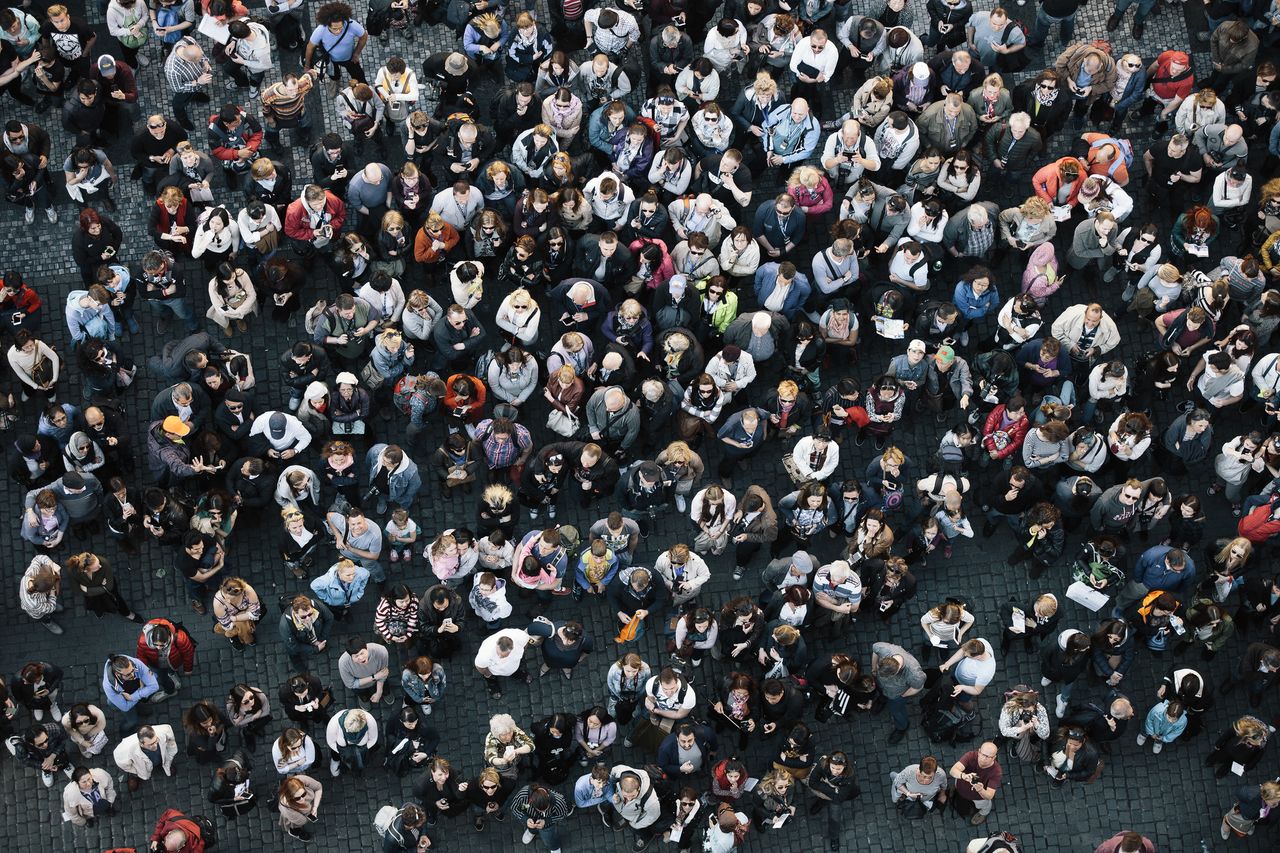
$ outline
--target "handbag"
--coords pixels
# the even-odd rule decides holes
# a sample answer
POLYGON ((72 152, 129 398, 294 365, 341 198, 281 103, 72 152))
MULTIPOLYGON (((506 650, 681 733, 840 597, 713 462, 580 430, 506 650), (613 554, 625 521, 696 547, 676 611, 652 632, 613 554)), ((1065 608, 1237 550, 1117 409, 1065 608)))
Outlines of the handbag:
POLYGON ((903 797, 897 801, 896 806, 898 813, 902 818, 910 820, 917 820, 922 819, 928 814, 928 810, 922 799, 915 799, 903 797))
POLYGON ((559 435, 566 437, 571 437, 577 433, 580 426, 578 418, 571 413, 554 408, 549 414, 547 420, 547 427, 559 435))
POLYGON ((710 552, 714 555, 720 555, 726 549, 728 542, 728 533, 727 530, 714 538, 709 536, 704 532, 699 532, 695 538, 694 545, 694 550, 699 553, 705 553, 710 552))
POLYGON ((385 381, 385 377, 379 372, 372 360, 365 364, 361 371, 360 377, 363 384, 371 391, 375 391, 379 389, 385 381))
POLYGON ((260 235, 257 245, 257 249, 260 254, 265 255, 277 250, 279 246, 279 231, 273 227, 260 235))
POLYGON ((40 386, 48 385, 53 379, 53 369, 50 361, 41 351, 37 360, 34 364, 31 370, 31 378, 35 385, 40 386))
POLYGON ((782 464, 792 481, 797 487, 801 487, 813 481, 811 477, 801 471, 791 454, 787 453, 781 458, 782 464))

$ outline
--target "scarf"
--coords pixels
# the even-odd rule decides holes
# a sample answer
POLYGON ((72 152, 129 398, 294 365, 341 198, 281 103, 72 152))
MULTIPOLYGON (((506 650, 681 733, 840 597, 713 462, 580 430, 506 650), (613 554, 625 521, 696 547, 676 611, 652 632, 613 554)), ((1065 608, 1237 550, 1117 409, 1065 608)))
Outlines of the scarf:
POLYGON ((351 711, 344 711, 339 716, 339 727, 344 737, 347 746, 357 746, 364 737, 368 729, 367 723, 356 731, 348 731, 345 725, 346 720, 351 711))
POLYGON ((634 143, 628 138, 617 158, 617 164, 620 169, 625 172, 629 169, 633 161, 638 157, 643 146, 643 139, 638 143, 634 143))
POLYGON ((1041 107, 1049 107, 1054 104, 1060 92, 1060 88, 1055 88, 1051 90, 1046 94, 1046 90, 1038 86, 1035 89, 1035 100, 1041 107))

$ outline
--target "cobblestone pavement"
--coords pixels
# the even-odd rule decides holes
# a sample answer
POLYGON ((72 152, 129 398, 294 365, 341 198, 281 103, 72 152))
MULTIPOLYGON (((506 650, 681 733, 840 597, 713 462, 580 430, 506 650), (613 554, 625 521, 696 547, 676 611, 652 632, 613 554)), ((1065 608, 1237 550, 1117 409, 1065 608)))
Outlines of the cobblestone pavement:
MULTIPOLYGON (((1207 733, 1157 756, 1121 741, 1097 784, 1054 789, 1036 769, 1008 764, 989 829, 1011 830, 1035 853, 1088 851, 1119 828, 1134 828, 1153 838, 1162 852, 1195 853, 1206 838, 1210 850, 1276 850, 1275 831, 1229 845, 1217 839, 1218 817, 1232 802, 1231 785, 1216 781, 1201 762, 1214 735, 1245 707, 1239 693, 1218 703, 1208 716, 1207 733)), ((288 667, 272 619, 277 594, 296 588, 273 557, 278 521, 272 515, 245 520, 232 538, 226 566, 255 585, 270 611, 258 646, 240 654, 211 632, 212 621, 191 615, 178 578, 154 576, 165 562, 154 550, 131 562, 103 540, 89 545, 116 565, 124 593, 146 616, 181 618, 200 642, 197 669, 176 698, 150 709, 150 719, 178 725, 181 710, 201 696, 221 702, 232 682, 246 681, 274 694, 288 667)), ((848 808, 843 849, 874 853, 959 850, 977 833, 949 816, 904 825, 889 804, 887 775, 931 753, 947 768, 965 748, 931 747, 917 725, 900 744, 887 745, 888 719, 864 717, 816 727, 819 750, 843 748, 855 757, 863 795, 848 808)), ((76 829, 59 821, 61 784, 47 791, 30 772, 0 760, 0 795, 10 802, 4 850, 14 853, 144 847, 152 823, 166 806, 215 815, 206 797, 210 772, 180 755, 173 780, 160 780, 133 794, 121 789, 121 815, 92 829, 76 829)), ((558 598, 549 615, 580 618, 601 648, 568 682, 555 677, 511 689, 500 703, 490 701, 469 663, 481 637, 469 635, 463 652, 448 663, 449 694, 433 722, 445 737, 441 752, 470 776, 479 769, 485 721, 492 712, 510 711, 523 726, 552 711, 576 712, 604 698, 604 673, 615 656, 611 627, 597 607, 558 598)), ((871 642, 882 639, 917 646, 919 613, 951 592, 963 593, 975 602, 978 621, 973 635, 999 639, 999 604, 1051 590, 1066 602, 1064 626, 1091 627, 1090 615, 1061 596, 1069 580, 1063 567, 1034 582, 1004 566, 998 556, 1014 545, 1003 530, 994 539, 960 543, 953 558, 920 571, 920 593, 886 629, 864 619, 839 644, 866 663, 871 642)), ((118 619, 93 621, 67 593, 66 635, 53 638, 19 611, 12 593, 0 599, 0 616, 11 626, 0 634, 0 671, 11 675, 29 658, 52 659, 67 670, 62 708, 80 699, 102 704, 99 670, 107 653, 133 650, 137 627, 118 619)), ((25 227, 14 207, 0 208, 0 223, 7 245, 2 266, 22 270, 46 300, 45 338, 69 352, 60 310, 68 290, 78 286, 67 237, 74 210, 60 192, 60 224, 25 227)), ((315 851, 375 849, 371 820, 379 805, 409 800, 411 785, 374 771, 362 779, 330 780, 319 764, 326 791, 315 851)), ((259 319, 233 343, 253 356, 261 380, 259 411, 286 400, 275 377, 275 359, 302 331, 259 319)), ((225 853, 284 850, 297 846, 276 825, 274 809, 262 808, 233 822, 216 817, 225 853)), ((128 176, 124 139, 110 149, 124 179, 116 194, 126 235, 124 258, 135 261, 151 244, 145 233, 149 200, 128 176)), ((518 830, 509 822, 478 835, 465 820, 436 827, 436 849, 487 851, 518 849, 518 830)), ((1174 4, 1150 20, 1140 53, 1148 59, 1164 48, 1189 46, 1188 21, 1201 13, 1174 4)), ((419 30, 414 44, 370 42, 364 65, 371 74, 394 49, 417 68, 426 53, 455 46, 451 33, 442 27, 419 30)), ((427 536, 472 517, 470 502, 447 500, 429 483, 412 511, 427 536)), ((564 825, 567 851, 629 849, 630 834, 612 834, 588 810, 564 825)), ((998 676, 982 702, 986 733, 994 734, 1000 692, 1019 682, 1035 683, 1039 669, 1030 655, 1001 660, 998 676)), ((748 849, 824 850, 820 822, 801 819, 764 840, 753 834, 748 849)), ((15 584, 31 553, 16 535, 21 493, 7 483, 2 493, 5 541, 12 549, 8 583, 15 584)), ((789 490, 776 447, 753 461, 736 481, 767 484, 776 499, 789 490)), ((1165 664, 1142 654, 1125 688, 1144 714, 1165 664)), ((899 443, 920 463, 931 458, 941 428, 925 417, 900 432, 899 443)), ((688 523, 673 512, 664 517, 636 560, 644 565, 668 543, 690 539, 688 523)), ((151 65, 140 74, 145 112, 168 109, 155 45, 151 65)), ((147 405, 160 384, 145 374, 125 401, 136 434, 145 426, 147 405)), ((704 599, 718 605, 744 585, 731 582, 727 558, 710 558, 713 576, 704 599)), ((38 116, 5 100, 5 114, 40 123, 53 133, 55 163, 70 149, 53 113, 38 116)), ((1111 2, 1096 0, 1080 12, 1077 39, 1102 37, 1111 2)), ((868 381, 893 353, 874 343, 856 365, 833 364, 832 376, 849 371, 868 381)), ((391 566, 388 574, 422 591, 430 574, 420 556, 413 564, 391 566)), ((1121 319, 1130 365, 1151 341, 1127 315, 1121 319)), ((255 781, 264 802, 275 788, 267 746, 259 745, 255 781)), ((860 472, 872 456, 872 448, 846 446, 843 469, 860 472)), ((718 681, 722 668, 710 661, 696 676, 700 700, 718 681)), ((1222 499, 1208 498, 1215 531, 1226 532, 1233 522, 1222 499)), ((142 334, 123 344, 139 362, 161 343, 142 334)), ((338 634, 372 625, 371 595, 338 634)), ((1219 677, 1245 644, 1238 636, 1209 669, 1219 677)), ((850 91, 830 90, 818 114, 833 119, 850 91)), ((655 665, 664 658, 657 638, 646 636, 635 649, 655 665)), ((1255 784, 1278 770, 1275 748, 1246 780, 1255 784)), ((1053 312, 1082 299, 1078 279, 1054 299, 1053 312)), ((768 768, 766 748, 754 743, 746 755, 753 772, 768 768)), ((305 304, 335 292, 332 281, 321 279, 304 293, 305 304)), ((585 526, 605 513, 565 511, 560 520, 585 526)), ((1135 48, 1127 24, 1112 36, 1117 52, 1135 48)), ((294 154, 295 188, 306 182, 308 160, 294 154)), ((188 272, 203 313, 203 277, 192 267, 188 272)), ((1029 189, 1002 187, 996 194, 1001 201, 1025 197, 1029 189)), ((1139 124, 1128 129, 1140 152, 1148 129, 1139 124)), ((108 42, 96 2, 87 16, 108 42)), ((1018 274, 1010 266, 998 278, 1006 293, 1018 274)), ((335 659, 320 664, 322 676, 337 682, 335 659)), ((217 199, 239 207, 239 196, 219 187, 217 199)), ((63 400, 79 401, 74 370, 63 400)), ((1050 60, 1061 49, 1056 31, 1045 48, 1050 60)), ((326 129, 338 129, 330 105, 324 106, 326 129)), ((836 543, 824 541, 816 550, 830 559, 836 543)), ((218 79, 213 86, 215 104, 228 94, 218 79)), ((1200 50, 1196 70, 1208 73, 1208 55, 1200 50)), ((1030 25, 1034 20, 1033 5, 1016 11, 1030 25)), ((1054 140, 1054 157, 1068 144, 1065 133, 1054 140)), ((1189 478, 1172 478, 1176 491, 1193 486, 1189 478)), ((1229 424, 1219 424, 1219 441, 1234 435, 1229 424)), ((620 751, 632 763, 643 760, 636 750, 620 751)), ((296 56, 278 56, 282 68, 296 63, 296 56)), ((1272 696, 1263 716, 1280 712, 1272 696)), ((279 717, 269 730, 272 738, 284 727, 279 717)))

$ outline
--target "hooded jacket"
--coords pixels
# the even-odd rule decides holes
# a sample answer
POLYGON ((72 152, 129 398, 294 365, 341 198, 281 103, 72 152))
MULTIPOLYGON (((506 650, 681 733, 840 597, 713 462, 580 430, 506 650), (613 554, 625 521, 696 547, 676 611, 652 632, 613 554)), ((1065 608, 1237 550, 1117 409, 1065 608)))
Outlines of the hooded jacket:
MULTIPOLYGON (((390 472, 388 479, 390 491, 387 497, 388 501, 403 507, 411 506, 422 484, 417 466, 408 453, 404 453, 401 462, 394 471, 390 472)), ((388 445, 382 442, 371 447, 366 454, 365 461, 369 478, 371 481, 379 464, 379 458, 388 445)))
POLYGON ((180 625, 163 618, 155 618, 146 623, 137 641, 137 658, 153 668, 159 666, 177 672, 190 672, 194 669, 196 644, 185 628, 180 625), (159 647, 154 639, 154 631, 157 626, 166 627, 170 632, 172 638, 166 650, 159 647), (162 651, 166 652, 164 664, 160 662, 160 655, 162 651))

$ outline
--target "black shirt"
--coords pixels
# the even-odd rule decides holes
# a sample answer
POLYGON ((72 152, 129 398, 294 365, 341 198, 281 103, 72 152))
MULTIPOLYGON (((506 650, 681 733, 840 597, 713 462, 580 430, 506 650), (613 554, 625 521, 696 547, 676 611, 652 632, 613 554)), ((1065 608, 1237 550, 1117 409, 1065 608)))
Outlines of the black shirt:
POLYGON ((196 574, 207 571, 214 564, 216 555, 216 543, 213 537, 206 534, 200 534, 205 547, 200 558, 193 558, 183 546, 178 556, 178 567, 185 578, 192 579, 196 574))
POLYGON ((1086 0, 1043 0, 1040 7, 1046 15, 1056 18, 1062 18, 1075 14, 1081 6, 1085 4, 1086 0))
MULTIPOLYGON (((702 173, 699 179, 701 190, 707 192, 723 203, 736 206, 740 208, 732 192, 725 188, 719 177, 720 165, 723 154, 717 153, 704 157, 699 163, 702 173)), ((734 183, 741 192, 751 194, 753 187, 753 176, 745 164, 740 163, 733 175, 734 183)))
POLYGON ((84 20, 70 15, 70 21, 68 29, 64 32, 60 31, 49 22, 45 21, 41 28, 42 35, 51 38, 58 55, 68 62, 75 62, 83 56, 86 48, 95 35, 84 20))
POLYGON ((167 166, 148 160, 151 156, 159 156, 172 149, 176 151, 176 147, 179 143, 188 139, 187 131, 180 126, 176 121, 167 121, 164 135, 158 140, 146 127, 137 133, 131 142, 130 153, 135 162, 149 164, 155 168, 167 170, 167 166))
POLYGON ((1188 145, 1186 152, 1181 158, 1175 158, 1168 153, 1168 143, 1166 141, 1153 146, 1149 151, 1153 160, 1149 178, 1152 184, 1153 188, 1167 182, 1170 176, 1177 173, 1192 173, 1202 168, 1203 161, 1201 153, 1195 145, 1188 145))

